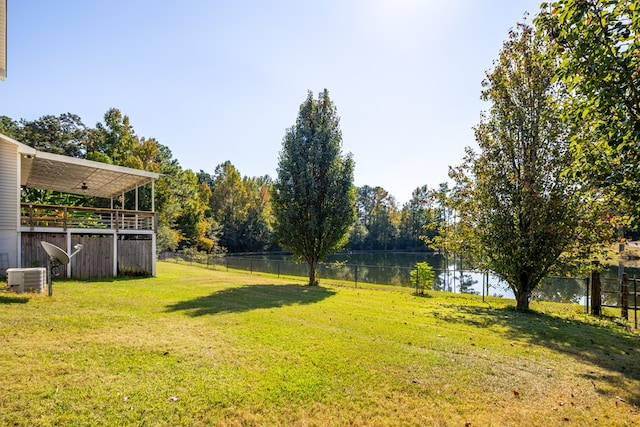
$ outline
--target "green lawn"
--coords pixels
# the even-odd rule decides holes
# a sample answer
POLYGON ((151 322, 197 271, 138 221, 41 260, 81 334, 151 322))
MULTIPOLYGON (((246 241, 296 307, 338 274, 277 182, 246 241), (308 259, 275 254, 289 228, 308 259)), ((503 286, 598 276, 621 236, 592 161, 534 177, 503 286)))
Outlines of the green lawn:
POLYGON ((389 288, 385 290, 326 284, 316 289, 303 286, 305 281, 211 270, 159 262, 157 278, 84 282, 55 280, 54 295, 0 293, 0 426, 98 425, 113 426, 281 425, 286 426, 471 426, 640 425, 640 334, 609 321, 591 318, 579 306, 533 303, 534 313, 515 312, 512 301, 439 293, 416 297, 409 289, 389 288))

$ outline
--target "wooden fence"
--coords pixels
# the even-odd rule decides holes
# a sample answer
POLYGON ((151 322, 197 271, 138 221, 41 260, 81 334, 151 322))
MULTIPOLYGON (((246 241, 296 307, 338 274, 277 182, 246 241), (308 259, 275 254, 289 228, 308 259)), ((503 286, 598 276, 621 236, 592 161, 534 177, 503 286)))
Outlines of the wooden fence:
MULTIPOLYGON (((66 233, 39 233, 22 233, 22 267, 43 267, 47 265, 48 257, 41 245, 40 241, 47 241, 63 249, 69 253, 73 253, 73 246, 80 244, 84 247, 71 260, 71 274, 73 278, 81 279, 113 277, 114 253, 114 245, 117 241, 117 275, 142 276, 148 276, 152 274, 153 262, 153 242, 149 236, 143 238, 120 240, 116 240, 113 235, 71 235, 71 249, 66 247, 66 233)), ((66 267, 57 268, 58 277, 66 277, 66 267)))

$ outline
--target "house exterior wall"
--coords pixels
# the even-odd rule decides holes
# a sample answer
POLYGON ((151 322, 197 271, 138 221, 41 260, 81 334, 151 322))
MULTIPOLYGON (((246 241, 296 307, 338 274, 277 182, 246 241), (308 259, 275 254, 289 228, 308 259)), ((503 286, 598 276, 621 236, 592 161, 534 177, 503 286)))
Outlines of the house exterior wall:
POLYGON ((17 146, 0 140, 0 250, 0 274, 4 275, 4 269, 19 267, 18 250, 18 231, 19 193, 20 159, 17 146))

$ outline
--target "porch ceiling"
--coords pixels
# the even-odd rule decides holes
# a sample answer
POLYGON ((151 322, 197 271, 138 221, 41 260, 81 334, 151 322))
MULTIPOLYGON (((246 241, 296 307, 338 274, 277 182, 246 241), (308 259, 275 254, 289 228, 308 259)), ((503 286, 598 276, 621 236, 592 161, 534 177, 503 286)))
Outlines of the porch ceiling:
POLYGON ((21 184, 30 187, 105 198, 111 198, 149 183, 158 178, 159 174, 151 172, 59 155, 30 149, 21 152, 21 184))

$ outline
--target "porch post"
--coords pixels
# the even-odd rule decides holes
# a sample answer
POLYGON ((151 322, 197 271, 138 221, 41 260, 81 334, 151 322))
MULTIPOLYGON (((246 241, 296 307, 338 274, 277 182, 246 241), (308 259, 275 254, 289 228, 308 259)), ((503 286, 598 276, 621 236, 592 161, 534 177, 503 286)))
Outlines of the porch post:
POLYGON ((152 258, 151 262, 152 270, 151 275, 152 273, 152 277, 156 277, 156 259, 157 255, 156 248, 156 234, 154 231, 152 234, 152 249, 151 254, 152 258))
POLYGON ((118 254, 118 248, 117 250, 118 244, 118 235, 116 231, 114 231, 113 236, 113 269, 112 274, 113 272, 113 277, 117 277, 118 254))
MULTIPOLYGON (((66 233, 66 249, 65 249, 68 254, 71 254, 72 252, 71 248, 72 246, 71 238, 71 234, 69 230, 67 228, 66 233)), ((71 262, 68 262, 66 266, 66 274, 67 278, 71 278, 71 262)))

